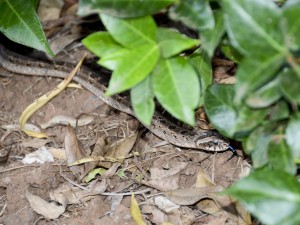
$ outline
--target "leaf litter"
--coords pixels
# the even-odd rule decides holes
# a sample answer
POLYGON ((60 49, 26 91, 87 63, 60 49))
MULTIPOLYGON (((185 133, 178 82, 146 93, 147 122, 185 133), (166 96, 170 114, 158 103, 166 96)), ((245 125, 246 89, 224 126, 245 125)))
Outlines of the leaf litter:
MULTIPOLYGON (((240 206, 230 199, 217 194, 222 190, 249 172, 249 165, 239 157, 234 157, 228 161, 231 156, 232 152, 222 152, 217 154, 179 149, 168 144, 161 145, 162 141, 149 132, 143 132, 137 129, 136 122, 132 117, 112 110, 108 113, 103 104, 86 90, 80 90, 69 89, 62 92, 30 118, 31 124, 40 125, 59 115, 77 119, 82 114, 93 115, 89 121, 82 126, 72 128, 59 122, 63 120, 71 123, 69 119, 58 119, 50 128, 45 128, 52 136, 47 138, 45 143, 38 143, 16 129, 7 134, 4 129, 0 130, 1 141, 12 149, 7 164, 3 166, 3 178, 0 182, 0 193, 5 197, 3 202, 6 207, 0 218, 6 224, 19 224, 19 220, 26 224, 32 224, 42 215, 46 218, 56 218, 60 223, 73 224, 79 221, 86 221, 86 224, 141 224, 151 222, 155 224, 201 224, 209 222, 211 224, 249 224, 249 215, 240 206), (24 155, 44 146, 55 151, 55 162, 45 163, 35 167, 20 167, 24 155), (56 212, 49 215, 48 206, 58 205, 56 212), (79 160, 83 160, 80 165, 67 166, 79 160), (131 192, 136 193, 133 201, 131 196, 131 192), (229 211, 227 206, 234 206, 229 211), (92 159, 88 163, 85 159, 92 159), (51 199, 52 203, 46 200, 51 199)), ((7 84, 5 93, 0 98, 6 113, 19 115, 26 106, 40 93, 45 91, 45 87, 53 86, 57 79, 51 79, 51 83, 42 79, 35 83, 36 77, 11 76, 11 82, 7 84), (20 104, 12 104, 10 93, 15 93, 15 98, 19 100, 20 104), (22 91, 30 87, 32 83, 36 84, 30 88, 31 95, 23 95, 22 91)), ((11 118, 1 115, 0 126, 7 125, 11 118)), ((19 118, 15 116, 14 122, 19 118)))

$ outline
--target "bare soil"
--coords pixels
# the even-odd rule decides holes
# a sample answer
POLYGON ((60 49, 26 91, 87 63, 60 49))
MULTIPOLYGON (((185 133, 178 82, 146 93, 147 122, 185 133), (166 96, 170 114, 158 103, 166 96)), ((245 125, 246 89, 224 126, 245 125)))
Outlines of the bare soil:
MULTIPOLYGON (((162 191, 195 187, 199 174, 205 174, 210 181, 217 185, 228 187, 248 171, 245 161, 236 156, 227 161, 233 154, 229 151, 218 153, 212 153, 182 149, 169 145, 159 145, 165 143, 148 131, 142 134, 133 149, 141 153, 140 157, 130 158, 119 164, 118 169, 124 169, 124 176, 119 176, 115 173, 105 177, 97 176, 99 182, 105 180, 107 186, 104 193, 129 193, 151 188, 150 192, 135 196, 138 202, 143 215, 148 224, 157 224, 168 221, 174 224, 234 224, 231 217, 222 210, 217 213, 206 213, 196 204, 189 206, 182 206, 174 211, 167 212, 157 206, 153 201, 154 196, 162 191)), ((9 132, 1 127, 0 132, 1 141, 9 153, 8 161, 0 166, 0 217, 0 222, 5 225, 28 224, 134 224, 130 212, 130 195, 123 195, 118 201, 114 195, 96 195, 87 201, 80 201, 76 204, 69 204, 63 214, 55 220, 48 220, 34 211, 26 198, 26 191, 39 196, 45 200, 49 200, 49 193, 64 184, 73 188, 73 184, 60 175, 63 173, 76 183, 80 183, 75 178, 64 160, 56 160, 49 163, 24 165, 21 161, 26 154, 37 150, 32 147, 24 147, 24 143, 32 139, 19 130, 9 132), (111 208, 113 204, 117 204, 115 208, 111 208)), ((73 88, 67 88, 30 118, 30 122, 36 125, 44 122, 57 115, 64 115, 76 118, 80 115, 85 114, 93 115, 94 119, 91 123, 78 129, 76 135, 86 150, 92 148, 101 136, 129 136, 136 127, 137 121, 130 116, 113 110, 107 106, 92 94, 87 91, 73 88)), ((18 120, 23 110, 39 96, 55 87, 59 81, 58 79, 49 79, 11 74, 13 76, 0 78, 0 125, 18 124, 18 120)), ((44 146, 64 149, 64 141, 66 129, 62 124, 47 129, 47 133, 54 134, 44 146)))

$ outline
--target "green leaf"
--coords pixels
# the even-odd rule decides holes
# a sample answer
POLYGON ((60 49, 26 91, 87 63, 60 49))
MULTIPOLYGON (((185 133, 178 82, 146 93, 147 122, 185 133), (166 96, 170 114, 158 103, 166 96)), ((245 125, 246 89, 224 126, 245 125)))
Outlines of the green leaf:
POLYGON ((272 121, 277 121, 281 120, 286 119, 289 117, 289 106, 287 102, 283 100, 281 100, 274 104, 273 106, 269 107, 269 120, 272 121))
POLYGON ((300 157, 300 117, 300 113, 297 113, 289 120, 288 125, 285 132, 286 138, 287 143, 292 152, 294 159, 299 159, 300 157))
POLYGON ((199 49, 190 55, 188 59, 193 66, 197 74, 200 79, 200 86, 201 84, 200 93, 200 100, 199 104, 200 106, 204 104, 204 94, 207 87, 212 84, 213 77, 213 73, 212 68, 211 61, 207 55, 203 50, 199 49))
POLYGON ((263 108, 269 106, 275 102, 280 98, 281 98, 281 93, 279 87, 279 80, 280 79, 276 78, 271 81, 267 83, 267 84, 260 88, 252 94, 250 94, 246 100, 246 102, 250 107, 255 108, 263 108))
POLYGON ((182 57, 176 57, 169 59, 163 59, 159 61, 157 66, 153 72, 152 77, 152 82, 154 93, 156 97, 163 107, 171 114, 176 118, 190 125, 194 126, 195 122, 194 114, 194 110, 197 106, 199 102, 200 91, 200 87, 198 78, 196 73, 192 66, 188 61, 188 60, 182 57))
POLYGON ((274 171, 265 169, 263 170, 256 171, 247 177, 237 183, 225 191, 225 193, 241 201, 250 212, 264 224, 274 224, 295 225, 300 224, 300 216, 299 212, 300 208, 300 186, 296 177, 282 171, 274 171))
POLYGON ((144 124, 150 127, 152 118, 155 109, 154 96, 152 89, 150 76, 148 76, 148 77, 138 84, 132 88, 130 93, 131 99, 131 100, 135 114, 139 120, 140 121, 144 124))
POLYGON ((208 88, 205 94, 204 105, 205 103, 205 110, 210 121, 217 130, 229 137, 232 137, 234 133, 236 121, 238 116, 236 111, 233 105, 233 101, 232 100, 235 94, 234 91, 234 86, 232 85, 214 84, 208 88))
POLYGON ((252 164, 254 168, 259 168, 267 164, 268 160, 269 160, 268 155, 268 153, 269 145, 272 139, 272 134, 275 129, 277 129, 276 125, 272 123, 269 123, 263 126, 260 126, 253 131, 251 133, 249 137, 243 141, 243 148, 246 154, 251 154, 252 164))
POLYGON ((299 15, 300 7, 300 0, 289 0, 284 4, 283 9, 283 14, 285 25, 286 30, 282 33, 284 33, 286 42, 290 48, 294 50, 298 50, 300 47, 300 32, 299 28, 300 24, 300 19, 299 15))
POLYGON ((280 73, 280 88, 284 97, 289 101, 295 104, 300 104, 300 96, 299 87, 300 79, 293 70, 286 68, 280 73))
POLYGON ((210 7, 209 2, 208 0, 204 0, 200 1, 196 0, 183 0, 185 1, 180 1, 180 3, 170 8, 169 13, 170 18, 174 20, 178 20, 182 22, 187 26, 191 28, 200 30, 211 29, 214 27, 214 19, 212 11, 210 7))
POLYGON ((205 94, 205 109, 207 114, 210 121, 214 126, 219 131, 226 136, 231 137, 236 136, 236 138, 240 138, 246 135, 253 129, 263 121, 267 114, 267 110, 255 110, 250 108, 245 105, 240 106, 237 111, 234 104, 232 100, 235 94, 233 85, 214 84, 208 88, 205 94))
POLYGON ((200 41, 196 39, 192 39, 178 32, 165 28, 159 28, 157 31, 157 39, 159 46, 161 50, 161 53, 164 58, 168 58, 177 54, 183 51, 191 48, 196 46, 200 44, 200 41))
POLYGON ((47 52, 51 57, 53 54, 44 33, 38 17, 35 11, 35 7, 32 1, 8 0, 0 1, 0 31, 6 36, 10 39, 16 42, 36 49, 47 52))
POLYGON ((236 121, 234 132, 235 139, 236 138, 242 138, 246 136, 248 136, 249 132, 259 125, 261 125, 265 119, 267 115, 267 109, 252 109, 246 105, 243 105, 238 108, 238 117, 236 121))
POLYGON ((287 145, 284 139, 284 135, 281 128, 280 130, 279 128, 278 132, 274 132, 274 137, 270 143, 268 151, 269 159, 269 164, 268 166, 274 168, 272 169, 277 170, 284 171, 290 174, 294 175, 296 171, 296 167, 294 161, 293 162, 293 157, 290 150, 289 150, 287 145))
POLYGON ((123 50, 124 47, 117 43, 108 32, 95 32, 82 40, 82 43, 92 52, 99 57, 104 57, 108 55, 112 55, 121 50, 123 50))
POLYGON ((84 16, 95 13, 106 13, 114 16, 123 18, 136 17, 144 16, 153 14, 157 13, 162 9, 168 6, 177 1, 178 0, 165 0, 161 1, 145 0, 141 1, 131 0, 122 1, 124 0, 103 0, 99 1, 87 0, 80 0, 78 13, 80 16, 84 16))
POLYGON ((220 48, 223 54, 229 59, 234 62, 238 64, 243 60, 243 55, 235 48, 233 46, 228 39, 226 37, 222 40, 220 48))
POLYGON ((156 43, 156 34, 157 28, 155 22, 151 16, 147 16, 138 18, 130 19, 122 19, 105 14, 101 14, 100 17, 102 21, 106 28, 115 40, 119 43, 128 48, 134 48, 141 45, 148 44, 152 44, 152 45, 156 43))
POLYGON ((275 74, 283 62, 282 55, 278 54, 268 58, 264 57, 256 57, 256 59, 250 58, 244 58, 239 67, 236 73, 237 80, 236 91, 236 95, 234 100, 236 104, 240 104, 240 103, 248 94, 267 83, 270 80, 277 74, 275 74))
POLYGON ((157 45, 149 44, 141 45, 122 55, 122 57, 118 56, 116 60, 115 69, 110 80, 108 89, 106 93, 108 95, 112 95, 127 90, 140 82, 145 79, 147 75, 149 75, 155 66, 159 58, 159 50, 157 45))
POLYGON ((207 53, 210 58, 212 58, 213 55, 215 50, 219 43, 225 31, 223 21, 223 13, 219 11, 218 12, 214 14, 215 21, 215 25, 213 29, 209 30, 205 30, 200 33, 202 47, 207 53))
POLYGON ((252 55, 250 56, 260 55, 271 56, 279 52, 280 54, 284 55, 286 51, 284 44, 282 33, 278 31, 282 30, 280 26, 281 11, 272 0, 263 0, 265 1, 257 0, 234 0, 236 1, 228 0, 224 0, 223 3, 225 28, 232 42, 237 49, 246 55, 252 55))

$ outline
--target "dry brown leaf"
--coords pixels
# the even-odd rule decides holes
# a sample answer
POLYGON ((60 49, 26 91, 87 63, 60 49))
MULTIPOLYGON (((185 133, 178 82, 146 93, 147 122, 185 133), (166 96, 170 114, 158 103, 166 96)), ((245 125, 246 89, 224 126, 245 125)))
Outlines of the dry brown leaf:
POLYGON ((138 134, 139 133, 135 133, 129 137, 123 138, 116 142, 111 145, 109 150, 105 157, 110 157, 120 159, 123 157, 125 158, 129 153, 132 149, 136 141, 138 134))
POLYGON ((224 188, 220 186, 215 186, 213 187, 191 188, 183 189, 179 189, 166 192, 163 194, 167 197, 173 202, 180 205, 192 205, 196 203, 200 200, 208 197, 208 194, 222 191, 224 188))
POLYGON ((64 213, 66 206, 66 204, 58 205, 54 202, 50 202, 50 203, 44 200, 38 196, 31 194, 27 189, 26 193, 26 197, 29 202, 31 207, 34 211, 48 219, 55 219, 59 217, 62 213, 64 213))
POLYGON ((218 212, 219 210, 220 212, 220 207, 216 204, 214 200, 209 198, 205 198, 205 199, 200 200, 197 204, 196 206, 202 211, 208 214, 214 214, 218 212))
MULTIPOLYGON (((76 136, 73 131, 72 127, 69 124, 67 127, 66 125, 65 145, 65 152, 67 160, 67 164, 70 165, 74 162, 81 159, 86 157, 86 154, 76 136)), ((84 171, 84 165, 76 165, 74 166, 70 166, 70 168, 72 172, 76 177, 78 180, 84 171)))
POLYGON ((98 195, 102 193, 106 190, 107 186, 106 180, 102 180, 104 181, 98 182, 99 181, 92 182, 85 188, 88 190, 83 190, 77 187, 72 187, 71 188, 69 184, 63 184, 59 187, 56 189, 51 191, 50 193, 50 197, 51 199, 60 203, 71 204, 78 204, 82 202, 88 201, 96 195, 98 195))
POLYGON ((203 171, 199 171, 197 175, 195 186, 196 187, 208 187, 216 185, 208 178, 208 177, 203 171))
POLYGON ((142 213, 144 214, 148 214, 152 215, 148 217, 152 224, 162 224, 166 221, 168 221, 168 219, 167 215, 156 207, 151 205, 146 205, 142 207, 142 213))
POLYGON ((56 148, 52 147, 49 147, 48 150, 55 159, 62 160, 66 160, 66 158, 65 149, 56 148))

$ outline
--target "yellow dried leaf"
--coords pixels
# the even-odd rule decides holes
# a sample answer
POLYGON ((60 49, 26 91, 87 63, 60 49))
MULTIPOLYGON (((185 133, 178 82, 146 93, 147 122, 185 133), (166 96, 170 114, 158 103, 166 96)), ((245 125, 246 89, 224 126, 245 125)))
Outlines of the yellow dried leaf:
POLYGON ((143 219, 142 215, 140 211, 139 206, 134 196, 134 194, 132 194, 131 201, 131 205, 130 209, 131 215, 134 221, 135 225, 146 225, 146 224, 143 219))
POLYGON ((54 97, 57 95, 68 86, 74 76, 79 69, 85 57, 86 56, 84 56, 72 71, 61 83, 59 83, 57 87, 51 91, 45 94, 36 100, 25 109, 22 114, 19 121, 22 132, 23 131, 28 135, 33 137, 40 138, 47 138, 47 133, 29 131, 24 128, 25 125, 30 116, 43 106, 54 97))

